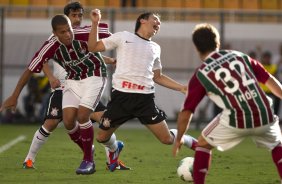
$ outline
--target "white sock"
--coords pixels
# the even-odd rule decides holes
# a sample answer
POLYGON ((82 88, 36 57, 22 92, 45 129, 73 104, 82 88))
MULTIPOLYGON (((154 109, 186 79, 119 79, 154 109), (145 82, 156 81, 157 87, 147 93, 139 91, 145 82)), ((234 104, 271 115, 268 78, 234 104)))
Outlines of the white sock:
POLYGON ((113 152, 118 148, 116 139, 116 135, 113 133, 109 140, 107 142, 101 143, 107 148, 108 148, 109 151, 113 152))
MULTIPOLYGON (((184 140, 184 145, 189 148, 192 148, 193 142, 197 142, 197 140, 191 136, 186 134, 183 136, 184 140)), ((170 129, 171 134, 174 136, 174 141, 175 139, 175 138, 177 135, 177 130, 175 129, 170 129)))
POLYGON ((49 136, 51 132, 47 131, 42 125, 41 128, 36 131, 33 138, 32 143, 31 143, 29 151, 25 159, 25 163, 28 159, 30 159, 34 162, 35 162, 35 158, 41 147, 48 139, 49 136))
POLYGON ((111 137, 107 142, 101 144, 103 144, 105 148, 106 157, 107 159, 107 163, 110 163, 109 156, 109 152, 113 152, 118 148, 116 139, 116 135, 113 133, 111 137))

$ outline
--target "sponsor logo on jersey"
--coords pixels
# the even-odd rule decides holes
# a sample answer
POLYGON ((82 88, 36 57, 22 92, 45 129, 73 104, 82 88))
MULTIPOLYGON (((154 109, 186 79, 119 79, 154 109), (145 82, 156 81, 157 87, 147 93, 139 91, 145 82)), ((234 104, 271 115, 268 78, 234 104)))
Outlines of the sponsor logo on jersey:
POLYGON ((122 88, 123 88, 133 89, 144 90, 145 86, 140 85, 136 84, 126 81, 122 81, 122 88))

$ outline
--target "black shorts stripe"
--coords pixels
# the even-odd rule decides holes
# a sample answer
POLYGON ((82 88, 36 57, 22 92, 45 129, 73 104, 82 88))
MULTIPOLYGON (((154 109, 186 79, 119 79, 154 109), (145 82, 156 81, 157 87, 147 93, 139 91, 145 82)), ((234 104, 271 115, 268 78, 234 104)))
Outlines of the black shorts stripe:
POLYGON ((48 101, 48 105, 46 111, 44 120, 45 119, 57 119, 62 120, 62 97, 63 93, 62 90, 56 90, 51 93, 48 101))

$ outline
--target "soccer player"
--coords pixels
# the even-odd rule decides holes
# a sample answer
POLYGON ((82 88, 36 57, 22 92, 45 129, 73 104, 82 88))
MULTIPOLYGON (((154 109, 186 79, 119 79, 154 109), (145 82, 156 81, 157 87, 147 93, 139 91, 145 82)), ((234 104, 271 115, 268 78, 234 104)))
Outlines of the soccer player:
MULTIPOLYGON (((47 111, 45 115, 45 120, 43 125, 35 132, 28 154, 27 154, 23 164, 23 168, 34 168, 34 164, 36 156, 40 149, 43 144, 47 141, 49 136, 55 129, 62 119, 62 88, 64 87, 64 83, 66 74, 65 70, 57 63, 53 62, 53 73, 49 70, 48 64, 44 64, 43 69, 44 72, 48 77, 51 85, 54 89, 50 95, 48 102, 48 107, 47 111)), ((84 11, 82 5, 78 2, 71 2, 64 7, 64 13, 70 18, 73 27, 77 27, 81 24, 83 16, 84 11)), ((30 77, 32 73, 28 68, 22 76, 16 89, 13 95, 2 104, 2 109, 10 107, 15 109, 18 96, 20 92, 30 77)), ((91 112, 91 121, 99 121, 106 107, 100 102, 99 103, 92 114, 91 112)), ((107 30, 107 24, 101 24, 100 26, 99 36, 103 37, 111 35, 107 30)), ((106 64, 112 64, 116 61, 114 59, 103 56, 106 64)), ((126 166, 119 160, 119 164, 118 168, 121 170, 129 170, 130 168, 126 166)), ((87 29, 83 30, 84 33, 88 33, 90 31, 89 26, 86 26, 87 29)), ((42 54, 46 51, 38 51, 40 56, 42 54)), ((76 36, 81 37, 77 34, 82 34, 77 32, 76 36)), ((44 50, 44 47, 40 48, 44 50)))
POLYGON ((216 104, 222 109, 222 112, 215 117, 203 130, 199 137, 194 157, 193 179, 195 184, 204 184, 209 167, 211 158, 212 149, 216 148, 220 151, 224 151, 232 148, 238 144, 247 137, 251 137, 257 146, 268 148, 271 152, 273 161, 276 166, 281 180, 282 178, 282 155, 281 134, 277 116, 272 111, 271 103, 268 98, 260 87, 258 82, 264 83, 277 97, 282 98, 282 87, 278 80, 265 70, 261 64, 256 60, 243 53, 232 50, 219 50, 220 44, 220 37, 216 28, 210 24, 197 24, 192 35, 192 40, 203 63, 195 72, 189 82, 187 95, 183 107, 178 116, 177 126, 178 132, 176 140, 173 149, 173 155, 176 156, 182 144, 183 136, 188 129, 193 113, 200 102, 206 95, 216 104))
MULTIPOLYGON (((102 117, 100 124, 100 128, 97 137, 97 141, 101 143, 110 150, 110 170, 114 171, 116 167, 119 154, 123 147, 123 143, 114 139, 116 137, 111 136, 118 127, 130 119, 137 118, 156 136, 161 143, 166 144, 173 144, 177 131, 168 129, 165 112, 158 108, 154 101, 154 95, 155 89, 154 82, 170 89, 185 93, 187 88, 183 85, 163 74, 161 70, 162 68, 160 58, 160 54, 161 50, 159 45, 150 39, 159 31, 161 23, 159 16, 153 13, 145 13, 140 15, 136 22, 135 33, 131 33, 126 31, 116 33, 105 39, 98 40, 97 31, 101 15, 99 10, 96 9, 91 12, 92 29, 89 35, 89 51, 95 52, 116 49, 117 53, 117 61, 115 73, 113 75, 111 100, 108 104, 107 109, 102 117)), ((186 146, 193 149, 196 143, 195 139, 188 135, 184 137, 186 146)))
MULTIPOLYGON (((89 119, 89 115, 96 106, 101 95, 105 84, 106 68, 100 53, 89 53, 87 49, 87 42, 83 41, 73 40, 73 31, 69 24, 70 23, 69 19, 59 15, 52 23, 55 35, 50 38, 35 55, 27 70, 25 71, 18 84, 12 96, 5 101, 1 109, 16 105, 17 98, 21 90, 26 83, 32 71, 33 72, 40 72, 44 62, 50 59, 53 59, 68 71, 67 76, 70 82, 65 84, 65 94, 71 98, 71 101, 66 100, 64 105, 69 106, 64 109, 64 118, 65 127, 69 130, 69 134, 73 141, 79 145, 84 152, 84 157, 80 167, 76 170, 78 174, 92 174, 95 170, 95 166, 93 162, 92 150, 93 136, 93 129, 91 121, 89 119), (70 91, 75 89, 68 83, 86 83, 85 80, 92 82, 98 82, 85 88, 88 90, 83 90, 84 94, 80 94, 76 92, 77 96, 73 97, 70 91), (80 125, 76 124, 76 119, 77 119, 80 125)), ((84 29, 77 29, 75 35, 82 40, 83 36, 86 41, 88 37, 88 32, 85 32, 84 29)), ((57 116, 59 107, 51 110, 51 115, 57 116)), ((81 91, 84 84, 78 84, 81 91)), ((62 101, 58 101, 59 105, 62 101)))
POLYGON ((82 148, 84 155, 82 162, 76 171, 77 174, 91 174, 95 172, 95 164, 93 160, 93 155, 92 148, 94 132, 93 131, 93 127, 89 117, 92 111, 96 107, 103 92, 106 81, 106 67, 104 62, 100 53, 96 52, 97 53, 89 52, 88 49, 87 42, 74 39, 72 27, 69 18, 65 15, 57 15, 53 17, 51 22, 53 31, 55 37, 47 41, 43 46, 47 49, 43 55, 35 55, 35 57, 29 66, 30 70, 36 72, 42 67, 43 62, 52 59, 65 69, 67 73, 64 89, 62 106, 63 110, 63 120, 65 127, 68 131, 71 138, 74 141, 82 148), (88 85, 92 83, 96 85, 88 85))

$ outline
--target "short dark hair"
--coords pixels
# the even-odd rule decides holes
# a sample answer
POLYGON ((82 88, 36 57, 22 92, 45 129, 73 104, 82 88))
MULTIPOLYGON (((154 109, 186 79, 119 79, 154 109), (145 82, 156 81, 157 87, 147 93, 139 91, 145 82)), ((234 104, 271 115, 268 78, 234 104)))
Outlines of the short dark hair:
POLYGON ((67 4, 64 8, 64 14, 68 16, 71 10, 74 11, 76 11, 82 9, 83 13, 84 11, 84 9, 80 2, 77 1, 73 2, 71 0, 71 2, 67 4))
POLYGON ((141 25, 141 24, 140 20, 143 19, 149 20, 148 19, 151 15, 155 15, 159 17, 160 17, 160 15, 156 13, 150 12, 144 12, 146 13, 142 13, 141 16, 140 14, 136 21, 135 28, 135 33, 138 31, 141 25))
POLYGON ((57 27, 57 26, 62 25, 70 24, 70 20, 69 19, 66 15, 62 14, 57 14, 59 15, 56 15, 52 18, 51 23, 52 29, 55 31, 57 27))
POLYGON ((271 58, 272 56, 271 52, 270 51, 266 51, 262 53, 262 57, 267 57, 271 58))
POLYGON ((220 37, 218 32, 216 28, 210 24, 204 23, 202 24, 198 24, 195 28, 192 34, 192 39, 194 44, 199 52, 202 54, 216 50, 219 47, 220 43, 220 37))

